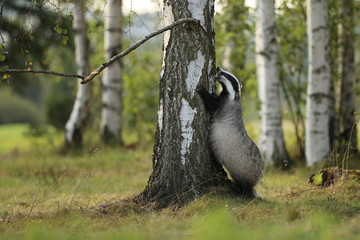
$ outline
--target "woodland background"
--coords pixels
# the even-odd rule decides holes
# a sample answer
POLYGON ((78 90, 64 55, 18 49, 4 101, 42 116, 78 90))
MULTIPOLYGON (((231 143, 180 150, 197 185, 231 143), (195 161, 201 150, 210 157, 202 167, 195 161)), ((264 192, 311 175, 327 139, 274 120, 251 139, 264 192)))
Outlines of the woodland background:
MULTIPOLYGON (((72 24, 73 17, 71 7, 58 8, 53 9, 45 7, 39 8, 31 2, 13 1, 4 5, 2 16, 2 41, 10 40, 12 44, 2 43, 2 68, 7 67, 47 69, 59 72, 76 73, 72 24)), ((291 160, 304 161, 305 106, 306 104, 307 70, 306 1, 279 1, 276 5, 276 21, 278 32, 282 110, 284 126, 288 123, 294 126, 298 149, 290 150, 291 160)), ((2 98, 0 111, 5 114, 0 114, 0 123, 30 123, 34 131, 45 131, 46 124, 53 126, 59 130, 63 129, 69 117, 75 97, 76 81, 49 75, 15 74, 3 74, 1 84, 2 98)), ((259 120, 260 103, 258 97, 255 57, 255 10, 244 5, 243 1, 236 3, 224 1, 220 12, 216 12, 215 23, 217 64, 229 69, 244 83, 243 93, 244 119, 250 122, 259 120)), ((135 52, 123 59, 123 129, 132 134, 134 139, 128 142, 138 142, 143 139, 151 140, 155 134, 156 110, 158 102, 158 84, 162 53, 162 38, 159 36, 142 46, 135 52)), ((105 61, 103 36, 104 30, 104 5, 99 3, 86 9, 86 19, 89 25, 88 34, 90 41, 91 70, 105 61)), ((123 25, 124 39, 123 50, 148 33, 153 31, 161 26, 161 12, 139 14, 134 11, 124 14, 123 25)), ((336 110, 339 116, 340 66, 340 27, 342 20, 340 1, 329 1, 329 25, 331 36, 331 70, 337 97, 336 110)), ((91 106, 92 117, 89 122, 92 133, 99 132, 101 105, 101 81, 94 81, 94 95, 91 106)), ((359 60, 357 52, 359 47, 358 5, 355 1, 354 18, 355 65, 357 66, 359 60)), ((358 82, 358 68, 355 67, 355 82, 358 82)), ((358 95, 359 87, 355 84, 353 91, 358 95)), ((346 141, 338 144, 346 146, 346 141)))

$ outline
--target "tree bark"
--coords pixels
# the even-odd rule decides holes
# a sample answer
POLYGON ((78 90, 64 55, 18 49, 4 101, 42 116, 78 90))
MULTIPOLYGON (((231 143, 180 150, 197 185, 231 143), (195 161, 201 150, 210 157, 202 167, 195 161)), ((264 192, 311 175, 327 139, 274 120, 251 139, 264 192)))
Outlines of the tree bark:
POLYGON ((215 63, 213 17, 214 11, 214 0, 186 0, 182 1, 164 0, 164 14, 165 26, 181 18, 193 17, 199 19, 199 24, 185 24, 180 28, 176 28, 164 33, 163 63, 160 80, 160 86, 157 131, 155 138, 153 162, 153 170, 144 192, 140 194, 139 199, 157 203, 160 208, 173 204, 181 204, 198 197, 208 191, 209 187, 214 185, 214 174, 218 173, 214 168, 214 163, 211 159, 208 141, 208 118, 199 96, 194 92, 199 81, 205 86, 214 89, 215 63))
MULTIPOLYGON (((81 85, 80 80, 78 80, 77 93, 72 112, 68 121, 65 128, 65 144, 68 146, 77 146, 81 145, 82 140, 82 136, 87 120, 90 114, 90 103, 92 96, 92 84, 85 85, 81 85)), ((89 47, 89 42, 87 36, 87 23, 85 19, 85 0, 75 0, 75 5, 74 20, 73 24, 75 36, 76 62, 78 70, 78 75, 87 76, 90 72, 89 47)))
POLYGON ((259 140, 259 147, 265 159, 270 165, 281 166, 286 166, 287 158, 287 154, 284 141, 282 126, 280 90, 279 63, 279 49, 276 38, 277 36, 277 29, 275 19, 275 13, 274 0, 257 0, 256 17, 256 60, 259 96, 261 107, 260 111, 261 121, 259 140))
POLYGON ((307 92, 306 115, 305 146, 305 152, 307 165, 311 166, 320 162, 330 153, 330 120, 332 109, 331 105, 333 102, 331 99, 331 71, 330 64, 331 52, 328 10, 328 0, 307 0, 307 15, 308 19, 307 23, 308 35, 309 63, 308 71, 308 87, 307 92))
POLYGON ((340 58, 341 56, 340 74, 341 78, 340 89, 340 123, 341 139, 350 146, 350 150, 357 150, 357 135, 355 117, 354 115, 355 111, 355 97, 354 93, 355 77, 355 47, 354 40, 355 42, 354 25, 354 0, 341 0, 342 17, 341 32, 340 34, 341 42, 340 58))
MULTIPOLYGON (((102 81, 103 92, 102 97, 103 108, 101 118, 101 133, 102 139, 105 143, 114 144, 122 144, 121 129, 122 131, 122 108, 123 104, 122 95, 122 65, 120 59, 105 69, 102 81)), ((105 44, 105 59, 109 59, 117 54, 121 52, 122 44, 122 0, 107 0, 107 3, 105 13, 105 34, 104 38, 105 44)))

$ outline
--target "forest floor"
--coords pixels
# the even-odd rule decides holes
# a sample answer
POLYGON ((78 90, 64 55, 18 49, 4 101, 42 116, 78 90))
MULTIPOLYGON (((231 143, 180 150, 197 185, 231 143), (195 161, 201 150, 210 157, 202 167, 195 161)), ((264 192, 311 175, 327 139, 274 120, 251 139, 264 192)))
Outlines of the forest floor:
MULTIPOLYGON (((0 239, 26 239, 30 240, 49 239, 217 239, 339 239, 360 239, 360 180, 355 177, 347 177, 328 187, 323 187, 309 184, 309 176, 324 167, 311 168, 299 167, 288 170, 267 170, 263 179, 256 189, 262 195, 262 199, 247 201, 242 199, 225 197, 216 190, 200 198, 181 208, 170 208, 157 210, 128 203, 121 204, 105 214, 98 210, 101 205, 132 197, 142 191, 151 172, 152 143, 120 148, 109 148, 90 143, 88 147, 80 152, 63 154, 61 147, 62 135, 54 130, 40 137, 28 136, 23 134, 30 131, 26 125, 0 125, 0 239)), ((345 164, 340 166, 357 166, 347 159, 345 164)), ((329 158, 328 165, 336 161, 329 158)))

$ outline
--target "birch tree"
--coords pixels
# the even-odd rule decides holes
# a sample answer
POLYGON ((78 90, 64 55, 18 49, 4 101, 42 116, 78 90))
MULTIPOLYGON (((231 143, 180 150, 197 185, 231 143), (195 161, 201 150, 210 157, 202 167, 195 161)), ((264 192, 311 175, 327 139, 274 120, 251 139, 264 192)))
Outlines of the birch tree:
MULTIPOLYGON (((122 144, 121 132, 122 114, 122 107, 123 103, 122 98, 122 78, 121 61, 117 61, 104 70, 102 81, 103 92, 102 99, 103 106, 101 118, 101 134, 102 138, 105 143, 117 143, 122 144)), ((105 59, 109 59, 115 55, 121 52, 122 44, 122 0, 107 0, 107 3, 105 13, 105 34, 104 38, 105 46, 105 59)))
POLYGON ((157 127, 157 132, 155 138, 153 162, 153 170, 144 192, 138 198, 145 201, 157 202, 161 206, 166 206, 172 203, 184 203, 189 199, 193 199, 208 191, 208 187, 214 184, 214 174, 216 173, 211 160, 207 138, 208 117, 202 105, 200 97, 196 94, 195 90, 199 81, 210 89, 214 89, 215 62, 213 18, 214 10, 214 0, 186 0, 182 1, 170 0, 164 0, 164 20, 166 25, 181 18, 193 17, 199 19, 199 25, 187 24, 180 28, 175 28, 164 34, 163 57, 163 63, 161 72, 157 127))
POLYGON ((262 152, 265 159, 269 164, 279 166, 283 165, 287 159, 287 155, 284 142, 282 127, 280 89, 279 66, 279 50, 276 38, 277 36, 277 29, 275 19, 275 15, 274 0, 257 0, 256 11, 256 61, 258 84, 259 97, 261 105, 260 114, 261 118, 261 122, 259 140, 259 147, 262 152))
POLYGON ((354 0, 342 0, 341 3, 342 19, 340 37, 341 41, 340 46, 341 47, 340 52, 341 61, 340 68, 341 83, 340 90, 340 124, 341 138, 350 145, 351 150, 356 150, 357 144, 357 135, 355 118, 354 114, 355 110, 355 98, 354 94, 355 76, 355 46, 354 42, 355 38, 354 29, 354 0))
POLYGON ((308 73, 308 87, 307 92, 306 115, 305 146, 305 152, 307 165, 311 166, 322 161, 330 153, 330 130, 331 98, 331 78, 330 57, 331 55, 328 10, 328 0, 307 0, 307 20, 309 60, 308 73))
MULTIPOLYGON (((76 145, 81 144, 82 140, 82 135, 88 118, 90 114, 90 103, 92 96, 92 82, 85 85, 81 85, 78 79, 77 92, 76 97, 72 111, 69 119, 66 124, 65 131, 65 142, 67 146, 76 145)), ((85 0, 75 0, 74 20, 73 25, 75 36, 75 46, 76 62, 78 70, 78 74, 83 76, 87 76, 90 72, 89 47, 89 42, 87 36, 87 23, 85 19, 85 0)))

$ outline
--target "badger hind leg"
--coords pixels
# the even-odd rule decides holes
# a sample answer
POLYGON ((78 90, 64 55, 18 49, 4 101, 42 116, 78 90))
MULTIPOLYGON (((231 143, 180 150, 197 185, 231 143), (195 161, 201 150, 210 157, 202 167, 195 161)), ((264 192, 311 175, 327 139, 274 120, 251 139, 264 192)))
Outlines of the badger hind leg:
POLYGON ((256 191, 254 188, 254 184, 252 182, 245 179, 233 178, 234 182, 238 188, 240 193, 241 197, 248 199, 253 199, 259 197, 261 197, 256 191))

